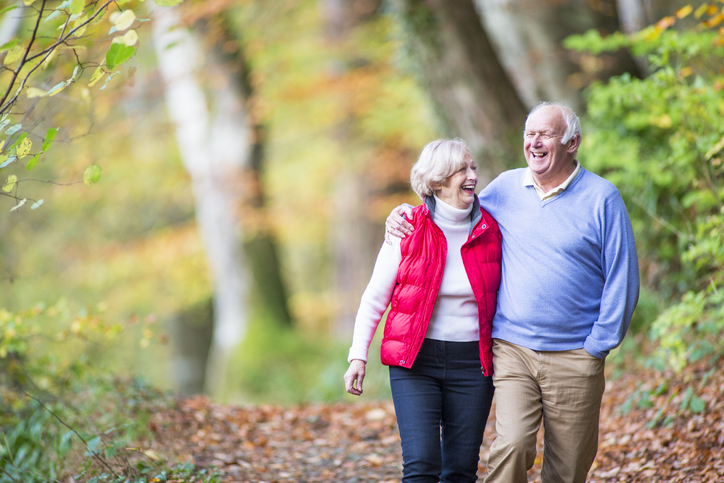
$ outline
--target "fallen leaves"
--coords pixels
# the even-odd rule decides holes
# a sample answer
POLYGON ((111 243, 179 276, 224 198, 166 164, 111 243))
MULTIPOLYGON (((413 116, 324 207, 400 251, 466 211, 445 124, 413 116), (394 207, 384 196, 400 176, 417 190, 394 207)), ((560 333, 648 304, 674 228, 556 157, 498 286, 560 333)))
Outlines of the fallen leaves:
MULTIPOLYGON (((327 482, 358 483, 367 482, 398 483, 401 475, 401 452, 392 401, 361 401, 356 403, 314 404, 287 407, 266 405, 247 407, 214 404, 203 396, 179 400, 177 407, 169 411, 156 413, 149 426, 155 436, 154 451, 173 455, 203 467, 216 466, 223 476, 221 481, 238 483, 327 482)), ((681 375, 653 372, 629 374, 608 383, 602 407, 598 455, 589 475, 588 482, 724 482, 724 372, 720 362, 717 370, 706 373, 704 366, 690 367, 681 375), (688 387, 692 387, 707 407, 696 415, 682 408, 688 387), (648 391, 650 404, 634 407, 624 415, 619 408, 636 392, 648 391)), ((493 411, 487 427, 481 454, 479 478, 484 478, 489 447, 495 436, 493 411)), ((543 433, 540 433, 535 467, 529 472, 529 481, 539 483, 543 433)))

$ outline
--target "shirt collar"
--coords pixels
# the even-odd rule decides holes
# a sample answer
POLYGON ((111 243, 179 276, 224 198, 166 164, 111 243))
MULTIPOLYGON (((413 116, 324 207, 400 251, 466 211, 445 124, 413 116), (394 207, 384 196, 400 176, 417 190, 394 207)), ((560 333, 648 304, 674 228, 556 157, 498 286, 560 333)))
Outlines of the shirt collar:
POLYGON ((581 171, 581 164, 576 159, 576 166, 574 170, 564 182, 547 192, 544 192, 535 182, 530 168, 527 168, 524 176, 523 185, 527 187, 532 186, 534 187, 541 200, 545 200, 553 197, 559 194, 568 187, 581 171))

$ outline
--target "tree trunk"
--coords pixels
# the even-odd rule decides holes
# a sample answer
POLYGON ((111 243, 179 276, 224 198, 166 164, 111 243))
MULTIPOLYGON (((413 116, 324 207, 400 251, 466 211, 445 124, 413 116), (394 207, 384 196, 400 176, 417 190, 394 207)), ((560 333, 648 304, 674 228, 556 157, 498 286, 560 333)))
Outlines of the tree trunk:
POLYGON ((578 112, 582 111, 581 90, 595 80, 602 80, 628 71, 638 76, 639 69, 628 52, 623 50, 616 53, 596 56, 569 51, 562 46, 562 40, 569 35, 580 34, 590 29, 596 29, 606 35, 620 29, 615 0, 593 2, 582 0, 475 0, 486 30, 501 56, 501 60, 525 103, 530 107, 544 100, 553 100, 566 103, 578 112))
MULTIPOLYGON (((253 282, 250 287, 250 298, 254 316, 284 328, 292 328, 292 319, 288 304, 288 295, 286 286, 281 275, 281 265, 278 249, 268 211, 262 176, 265 162, 264 144, 266 139, 266 129, 247 107, 254 97, 254 91, 250 79, 250 67, 238 40, 234 35, 227 16, 222 12, 207 20, 200 22, 196 25, 210 44, 205 50, 213 56, 209 74, 212 85, 222 79, 229 83, 227 91, 236 95, 243 106, 238 107, 244 112, 245 124, 250 131, 246 158, 237 187, 242 198, 237 211, 243 230, 242 243, 253 282)), ((229 101, 217 95, 214 104, 218 109, 214 130, 228 129, 224 112, 229 101)), ((220 147, 226 142, 224 136, 216 140, 220 147)), ((235 135, 229 131, 228 136, 235 135)))
POLYGON ((268 298, 259 297, 280 322, 288 326, 290 321, 275 248, 269 234, 259 173, 263 138, 261 129, 251 117, 246 107, 250 91, 240 52, 225 52, 230 42, 223 33, 216 32, 218 41, 206 49, 195 34, 180 25, 178 9, 159 9, 155 12, 154 42, 165 87, 165 96, 170 119, 176 126, 176 135, 181 157, 191 177, 200 234, 205 244, 213 286, 214 335, 206 369, 205 391, 214 396, 222 396, 229 357, 244 337, 249 317, 249 294, 267 294, 268 298))
POLYGON ((422 83, 427 89, 439 115, 445 135, 459 136, 466 140, 478 162, 479 173, 483 186, 504 169, 520 164, 520 138, 527 110, 510 79, 502 66, 480 21, 473 0, 391 0, 405 30, 405 43, 418 67, 422 83))
POLYGON ((12 10, 3 14, 2 20, 0 22, 0 45, 3 45, 15 37, 20 26, 23 18, 22 10, 16 11, 12 10))
POLYGON ((212 343, 213 333, 213 301, 209 299, 191 306, 187 307, 172 319, 168 329, 172 343, 172 354, 171 371, 175 386, 179 394, 188 396, 202 393, 204 389, 206 365, 212 343))
POLYGON ((663 17, 667 15, 672 15, 676 9, 681 7, 691 2, 679 0, 616 0, 621 30, 626 33, 633 33, 655 23, 663 17))

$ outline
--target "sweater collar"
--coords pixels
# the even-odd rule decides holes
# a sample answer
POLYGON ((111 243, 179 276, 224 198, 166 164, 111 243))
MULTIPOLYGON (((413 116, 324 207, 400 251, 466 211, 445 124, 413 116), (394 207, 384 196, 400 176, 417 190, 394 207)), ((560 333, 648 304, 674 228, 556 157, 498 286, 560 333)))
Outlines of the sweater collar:
POLYGON ((470 215, 472 211, 473 206, 472 204, 468 207, 464 209, 457 208, 445 202, 436 196, 433 196, 434 207, 431 211, 436 216, 452 222, 457 223, 470 219, 470 215))
POLYGON ((444 210, 447 208, 458 212, 463 212, 464 214, 461 218, 457 218, 453 220, 461 221, 467 218, 470 222, 470 234, 483 215, 481 210, 478 196, 475 196, 472 206, 465 210, 460 210, 451 206, 434 196, 425 196, 424 201, 424 205, 428 212, 431 219, 433 219, 433 214, 437 213, 447 219, 454 219, 447 215, 442 215, 440 208, 444 210))

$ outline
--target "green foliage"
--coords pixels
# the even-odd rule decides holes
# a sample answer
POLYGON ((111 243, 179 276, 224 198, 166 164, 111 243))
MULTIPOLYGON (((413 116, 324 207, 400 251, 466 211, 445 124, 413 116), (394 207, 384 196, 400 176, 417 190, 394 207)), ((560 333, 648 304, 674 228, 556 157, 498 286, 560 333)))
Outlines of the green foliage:
POLYGON ((89 355, 91 346, 107 345, 114 340, 122 329, 119 325, 106 324, 98 314, 85 309, 74 315, 63 301, 50 307, 39 305, 29 310, 13 313, 0 309, 0 446, 0 483, 63 481, 72 476, 74 481, 121 482, 179 481, 212 483, 218 481, 218 474, 196 470, 192 465, 177 465, 163 459, 152 450, 132 446, 132 441, 148 439, 147 428, 151 413, 172 405, 171 397, 137 380, 116 379, 100 374, 89 355), (62 344, 64 352, 48 350, 50 344, 62 344), (50 356, 52 352, 63 356, 50 356))
MULTIPOLYGON (((106 76, 106 81, 101 90, 120 72, 119 66, 135 56, 138 33, 130 27, 146 20, 136 18, 133 8, 138 9, 145 0, 76 0, 36 2, 25 0, 22 6, 14 5, 1 10, 5 20, 15 19, 16 29, 11 40, 0 47, 0 169, 14 173, 2 173, 3 178, 15 177, 14 183, 6 182, 0 195, 14 199, 15 204, 10 211, 18 210, 32 200, 31 209, 36 209, 43 205, 43 200, 29 198, 25 184, 36 179, 19 177, 20 161, 25 159, 25 171, 34 170, 49 151, 60 127, 42 127, 50 122, 55 126, 63 123, 63 131, 72 137, 79 121, 70 112, 73 104, 87 106, 93 102, 90 88, 106 76), (66 103, 61 103, 57 95, 62 92, 66 103), (106 33, 105 26, 109 22, 114 26, 106 33), (59 107, 60 114, 47 114, 59 107), (85 72, 89 70, 93 73, 89 77, 85 72)), ((100 175, 99 168, 91 166, 92 174, 84 173, 83 180, 86 184, 97 182, 100 175)), ((158 5, 176 5, 182 0, 159 0, 158 5)), ((5 26, 12 29, 12 20, 5 26)))
MULTIPOLYGON (((348 341, 340 342, 330 337, 321 337, 282 328, 256 319, 246 336, 233 367, 237 368, 227 378, 229 387, 234 387, 227 396, 231 399, 258 403, 272 401, 283 404, 338 401, 345 396, 343 376, 348 367, 346 359, 349 346, 348 341)), ((388 398, 390 394, 387 368, 379 364, 379 339, 372 342, 364 385, 364 398, 388 398)))
MULTIPOLYGON (((642 278, 666 298, 679 301, 658 315, 649 332, 660 348, 651 362, 659 360, 679 370, 688 362, 724 352, 721 337, 724 327, 723 300, 719 288, 724 280, 724 167, 724 79, 720 67, 724 51, 722 35, 708 27, 710 20, 679 31, 668 28, 676 23, 676 17, 668 17, 656 25, 630 36, 619 34, 605 38, 593 33, 567 39, 567 47, 596 52, 626 47, 639 56, 646 56, 651 72, 645 79, 637 79, 626 74, 589 88, 586 93, 588 112, 584 123, 587 127, 582 153, 587 167, 605 176, 618 186, 627 202, 634 226, 642 269, 642 278)), ((701 406, 692 396, 687 404, 693 412, 701 406)), ((676 13, 680 19, 689 15, 693 9, 685 8, 676 13)), ((695 15, 702 16, 707 12, 700 9, 695 15)))

